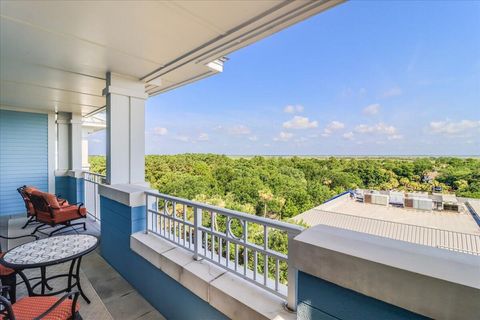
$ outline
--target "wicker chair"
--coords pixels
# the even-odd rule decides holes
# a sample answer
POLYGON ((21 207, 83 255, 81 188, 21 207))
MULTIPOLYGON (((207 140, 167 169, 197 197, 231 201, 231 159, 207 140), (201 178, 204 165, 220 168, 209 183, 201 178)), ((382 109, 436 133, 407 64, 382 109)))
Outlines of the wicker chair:
MULTIPOLYGON (((15 320, 31 319, 35 320, 39 319, 48 320, 54 320, 81 319, 79 312, 80 307, 78 303, 79 292, 75 291, 66 294, 60 298, 53 296, 33 296, 21 298, 18 302, 13 303, 9 301, 4 297, 0 295, 0 305, 4 310, 0 309, 0 315, 2 319, 15 320)), ((2 289, 7 289, 9 288, 2 287, 2 289)))
MULTIPOLYGON (((8 268, 0 264, 0 281, 3 286, 9 286, 8 295, 13 304, 16 300, 16 282, 17 276, 16 278, 17 273, 15 270, 8 268)), ((38 240, 38 237, 34 235, 29 235, 14 237, 6 237, 0 235, 1 239, 11 240, 12 239, 17 239, 29 237, 33 237, 38 240)), ((3 257, 4 253, 2 251, 1 242, 0 244, 0 257, 3 257)))

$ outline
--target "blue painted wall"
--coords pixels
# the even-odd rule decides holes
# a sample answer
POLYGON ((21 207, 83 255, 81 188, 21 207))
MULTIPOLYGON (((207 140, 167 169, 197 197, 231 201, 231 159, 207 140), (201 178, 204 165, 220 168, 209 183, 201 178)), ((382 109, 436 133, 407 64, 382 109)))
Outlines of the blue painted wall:
POLYGON ((303 272, 299 272, 298 279, 298 319, 305 320, 315 319, 322 320, 332 320, 336 319, 347 320, 354 320, 358 319, 367 320, 387 319, 392 320, 404 320, 429 319, 409 311, 336 285, 332 283, 303 272))
POLYGON ((42 114, 0 110, 0 215, 5 215, 16 214, 25 212, 24 204, 16 189, 23 185, 33 185, 44 191, 48 191, 48 114, 42 114))
POLYGON ((55 179, 55 193, 61 197, 61 198, 66 199, 71 203, 84 202, 84 179, 67 176, 56 176, 55 179))
POLYGON ((102 196, 100 196, 100 204, 102 216, 101 231, 101 254, 106 260, 162 314, 168 319, 179 319, 184 320, 195 319, 204 320, 227 319, 226 317, 201 299, 130 249, 130 237, 132 233, 145 230, 145 207, 130 207, 102 196))

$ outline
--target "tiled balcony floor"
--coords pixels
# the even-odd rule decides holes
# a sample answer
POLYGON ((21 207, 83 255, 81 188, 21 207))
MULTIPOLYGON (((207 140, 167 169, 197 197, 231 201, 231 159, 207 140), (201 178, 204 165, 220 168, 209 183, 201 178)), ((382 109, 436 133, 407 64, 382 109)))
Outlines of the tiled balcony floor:
MULTIPOLYGON (((155 309, 125 280, 103 259, 98 250, 82 258, 81 272, 82 288, 93 303, 87 304, 80 296, 79 300, 81 305, 80 313, 83 319, 101 320, 106 319, 137 320, 166 319, 155 309)), ((5 235, 14 236, 28 234, 33 230, 34 226, 28 228, 24 230, 20 228, 26 220, 22 217, 10 219, 2 218, 0 221, 0 234, 5 235)), ((99 224, 89 217, 87 220, 87 230, 85 233, 100 236, 100 228, 99 224)), ((61 273, 68 273, 69 263, 47 268, 47 275, 51 275, 61 273)), ((20 298, 26 295, 26 290, 23 285, 19 285, 18 289, 17 298, 20 298)), ((24 273, 30 278, 38 275, 39 270, 30 270, 24 273)), ((67 287, 61 280, 56 281, 52 281, 53 287, 67 287)), ((16 240, 8 242, 8 247, 12 248, 22 243, 16 240)), ((7 244, 3 241, 2 248, 5 248, 7 244)), ((70 231, 66 233, 75 233, 75 231, 70 231)))

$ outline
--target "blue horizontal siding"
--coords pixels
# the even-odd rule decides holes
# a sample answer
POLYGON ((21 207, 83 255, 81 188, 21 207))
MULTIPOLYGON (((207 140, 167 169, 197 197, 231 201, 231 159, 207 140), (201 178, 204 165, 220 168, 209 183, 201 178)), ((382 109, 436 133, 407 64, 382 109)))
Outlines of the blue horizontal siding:
POLYGON ((82 178, 78 178, 67 176, 57 176, 55 179, 55 193, 61 197, 61 198, 66 199, 71 203, 84 202, 84 181, 82 178))
POLYGON ((48 118, 47 114, 42 114, 0 110, 0 215, 7 215, 20 213, 25 211, 24 204, 16 190, 19 186, 26 185, 33 185, 44 191, 48 191, 48 118))

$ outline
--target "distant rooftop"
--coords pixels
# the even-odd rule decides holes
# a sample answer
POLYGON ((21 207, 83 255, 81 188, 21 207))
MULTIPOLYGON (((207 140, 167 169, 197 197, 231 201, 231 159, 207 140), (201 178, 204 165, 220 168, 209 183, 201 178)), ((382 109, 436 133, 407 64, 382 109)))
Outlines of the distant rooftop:
MULTIPOLYGON (((302 222, 310 227, 321 224, 390 238, 410 242, 473 254, 480 255, 480 227, 474 219, 474 209, 479 207, 477 201, 470 199, 462 199, 450 196, 443 197, 444 201, 458 201, 458 211, 444 210, 430 210, 410 208, 389 204, 381 204, 366 203, 350 197, 348 192, 334 199, 294 217, 294 222, 302 222)), ((410 199, 419 197, 410 195, 410 199)), ((389 192, 381 192, 384 195, 389 192)))

